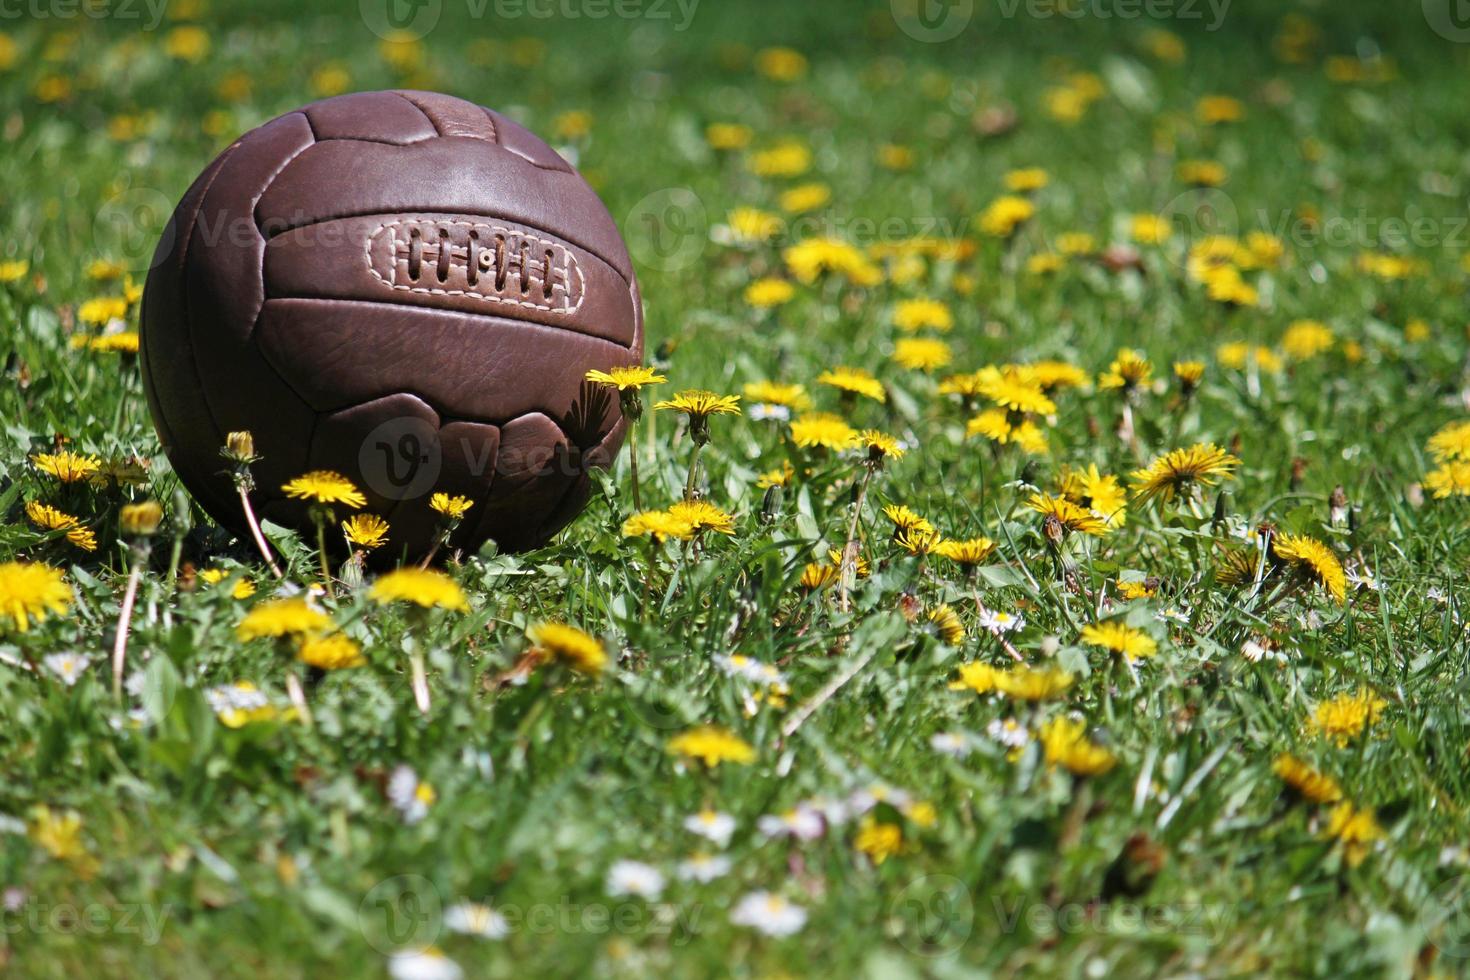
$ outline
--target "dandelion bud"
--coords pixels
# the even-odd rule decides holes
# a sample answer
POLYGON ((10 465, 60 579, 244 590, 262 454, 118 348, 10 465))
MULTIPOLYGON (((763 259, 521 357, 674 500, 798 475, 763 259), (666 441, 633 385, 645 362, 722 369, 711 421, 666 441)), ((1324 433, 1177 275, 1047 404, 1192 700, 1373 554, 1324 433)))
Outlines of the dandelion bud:
POLYGON ((638 390, 633 388, 628 388, 620 391, 620 403, 621 413, 630 423, 638 421, 643 413, 643 406, 641 397, 638 390))
POLYGON ((156 533, 162 521, 163 513, 161 506, 155 501, 150 500, 141 503, 122 506, 120 513, 120 525, 124 534, 134 537, 148 537, 156 533))
POLYGON ((227 459, 242 465, 252 463, 257 459, 252 434, 248 431, 235 431, 228 434, 226 440, 226 444, 221 454, 227 459))
POLYGON ((763 498, 760 513, 760 519, 763 524, 772 524, 778 519, 782 505, 784 494, 783 488, 777 484, 772 484, 766 488, 763 498))
POLYGON ((1339 484, 1334 489, 1329 498, 1330 522, 1335 525, 1340 524, 1348 515, 1348 499, 1344 487, 1339 484))

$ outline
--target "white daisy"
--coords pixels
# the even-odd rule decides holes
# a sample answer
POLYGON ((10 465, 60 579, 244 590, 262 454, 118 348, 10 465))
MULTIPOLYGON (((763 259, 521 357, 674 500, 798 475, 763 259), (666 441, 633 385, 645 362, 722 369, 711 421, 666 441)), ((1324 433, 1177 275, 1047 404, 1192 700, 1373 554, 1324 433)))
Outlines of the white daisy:
POLYGON ((1025 624, 1024 617, 1001 611, 995 611, 986 609, 979 617, 978 622, 979 626, 996 634, 1003 634, 1021 629, 1025 624))
POLYGON ((74 686, 90 664, 92 659, 83 654, 75 652, 61 652, 46 656, 43 660, 43 665, 54 674, 68 687, 74 686))
POLYGON ((664 876, 655 868, 643 862, 623 859, 614 863, 609 870, 606 885, 607 894, 614 896, 630 895, 650 900, 656 900, 662 892, 665 884, 664 876))
POLYGON ((790 409, 785 406, 762 403, 758 403, 749 407, 747 416, 753 421, 773 420, 783 422, 789 421, 791 414, 790 409))
POLYGON ((807 913, 804 908, 791 902, 779 895, 764 891, 755 891, 744 896, 731 912, 730 921, 734 924, 754 929, 768 936, 779 937, 789 936, 801 930, 806 923, 807 913))
POLYGON ((732 862, 728 857, 720 855, 695 854, 678 865, 678 875, 682 880, 708 883, 726 875, 732 867, 732 862))
POLYGON ((393 953, 389 958, 388 969, 394 980, 460 980, 464 974, 461 968, 436 948, 427 947, 416 950, 405 950, 393 953))
POLYGON ((455 932, 487 939, 502 939, 510 932, 509 924, 501 913, 484 904, 469 902, 460 902, 445 910, 443 922, 448 929, 455 932))
POLYGON ((683 826, 690 832, 705 838, 722 849, 727 845, 736 827, 736 820, 728 814, 708 809, 685 818, 683 826))
POLYGON ((955 758, 962 758, 970 752, 972 747, 969 738, 966 734, 957 732, 941 732, 931 736, 930 745, 935 752, 955 758))
POLYGON ((856 791, 847 801, 848 810, 855 816, 861 816, 880 803, 885 803, 902 810, 912 803, 912 796, 906 791, 880 783, 875 783, 867 788, 856 791))
POLYGON ((987 736, 1005 746, 1012 749, 1024 747, 1030 739, 1029 733, 1025 727, 1014 718, 994 719, 987 725, 986 732, 987 736))
POLYGON ((760 832, 769 838, 789 837, 799 840, 811 840, 821 837, 825 830, 825 820, 818 811, 806 805, 799 805, 780 814, 765 815, 759 818, 757 825, 760 832))
POLYGON ((387 789, 387 795, 390 802, 398 811, 407 824, 414 824, 422 820, 427 816, 430 805, 435 801, 436 793, 431 785, 421 781, 412 767, 405 765, 398 765, 390 777, 387 789))

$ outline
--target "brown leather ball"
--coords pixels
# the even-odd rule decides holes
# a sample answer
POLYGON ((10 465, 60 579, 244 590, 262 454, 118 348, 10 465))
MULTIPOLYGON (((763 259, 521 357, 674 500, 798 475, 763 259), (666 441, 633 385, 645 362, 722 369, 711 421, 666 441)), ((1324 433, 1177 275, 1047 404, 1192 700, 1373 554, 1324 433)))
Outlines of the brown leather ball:
POLYGON ((241 508, 220 450, 231 431, 253 432, 256 451, 254 502, 262 517, 304 530, 311 528, 305 504, 285 498, 281 485, 310 470, 331 469, 351 479, 392 529, 379 557, 421 556, 439 533, 431 496, 442 491, 475 501, 450 544, 471 550, 491 538, 505 551, 537 547, 576 516, 589 496, 589 468, 611 464, 625 430, 616 394, 583 381, 586 371, 639 363, 642 351, 642 307, 628 252, 608 211, 575 169, 536 136, 499 113, 450 96, 411 90, 336 96, 281 116, 241 137, 211 164, 184 195, 157 248, 143 299, 141 359, 151 414, 174 470, 208 513, 237 534, 244 530, 241 508))

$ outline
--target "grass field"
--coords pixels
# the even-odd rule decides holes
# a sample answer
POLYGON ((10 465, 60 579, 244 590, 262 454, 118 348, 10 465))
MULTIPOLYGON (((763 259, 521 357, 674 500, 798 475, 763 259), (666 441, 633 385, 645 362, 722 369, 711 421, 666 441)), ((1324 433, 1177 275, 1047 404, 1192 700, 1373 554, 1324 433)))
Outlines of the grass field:
POLYGON ((1470 47, 1447 3, 985 4, 823 3, 426 4, 409 34, 374 33, 373 5, 193 2, 67 4, 4 7, 0 23, 0 462, 0 624, 0 965, 12 976, 485 976, 1460 975, 1470 961, 1470 800, 1465 573, 1470 565, 1470 242, 1464 94, 1470 47), (540 552, 452 556, 444 609, 380 602, 356 573, 323 595, 314 542, 267 527, 288 568, 279 584, 251 546, 214 529, 178 488, 148 417, 135 354, 138 296, 160 227, 195 174, 241 132, 324 94, 391 87, 438 89, 507 111, 574 158, 621 224, 643 281, 651 367, 668 380, 639 392, 638 473, 645 516, 635 516, 627 452, 578 521, 540 552), (249 636, 293 592, 361 652, 293 701, 296 647, 249 636), (690 418, 653 405, 689 388, 739 397, 739 414, 713 415, 690 490, 721 512, 695 523, 662 510, 684 498, 694 452, 690 418), (115 696, 110 657, 135 568, 125 687, 115 696), (416 709, 408 650, 427 660, 428 716, 416 709), (544 623, 570 623, 588 635, 560 642, 544 623))

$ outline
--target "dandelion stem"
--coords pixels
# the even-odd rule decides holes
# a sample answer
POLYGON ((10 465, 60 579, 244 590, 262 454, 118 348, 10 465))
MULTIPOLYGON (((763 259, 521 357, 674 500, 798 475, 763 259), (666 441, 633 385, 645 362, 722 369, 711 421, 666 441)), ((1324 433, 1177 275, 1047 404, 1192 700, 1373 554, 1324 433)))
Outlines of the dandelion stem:
POLYGON ((642 512, 638 465, 638 443, 637 420, 630 420, 628 428, 629 440, 629 456, 633 506, 635 511, 642 512))
POLYGON ((698 467, 702 446, 701 442, 695 441, 691 455, 689 470, 686 482, 684 495, 686 500, 693 500, 698 467))
POLYGON ((300 678, 295 670, 287 672, 286 683, 288 697, 305 727, 309 730, 314 729, 314 718, 310 709, 300 678))
POLYGON ((415 703, 421 713, 427 717, 430 709, 430 697, 423 654, 416 643, 409 651, 411 674, 411 682, 415 703))
POLYGON ((873 472, 872 467, 864 466, 862 478, 859 482, 839 567, 839 610, 845 614, 848 610, 849 589, 855 577, 858 545, 856 536, 868 486, 873 472))
POLYGON ((314 516, 317 534, 317 544, 319 553, 320 567, 324 589, 329 598, 333 593, 332 582, 325 541, 325 521, 320 511, 314 511, 314 516))
POLYGON ((143 562, 140 555, 134 553, 132 562, 119 616, 112 654, 112 683, 114 700, 121 702, 123 696, 122 681, 125 664, 127 643, 131 620, 141 579, 143 562))
POLYGON ((243 485, 237 485, 238 493, 246 520, 256 546, 275 578, 279 579, 283 577, 283 573, 276 563, 271 550, 264 537, 250 502, 247 488, 243 485))

